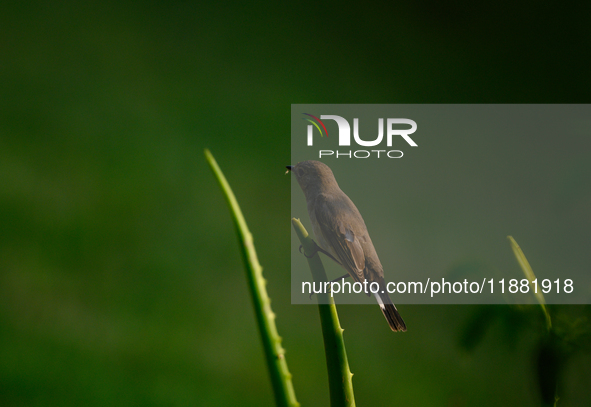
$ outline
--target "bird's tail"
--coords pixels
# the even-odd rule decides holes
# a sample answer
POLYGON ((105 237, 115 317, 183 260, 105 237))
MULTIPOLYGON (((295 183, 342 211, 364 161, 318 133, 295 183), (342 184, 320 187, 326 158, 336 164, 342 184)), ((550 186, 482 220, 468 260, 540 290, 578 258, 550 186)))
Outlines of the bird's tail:
POLYGON ((390 299, 387 293, 375 293, 375 296, 380 307, 392 331, 400 331, 404 332, 408 330, 407 329, 405 323, 397 310, 395 306, 390 299))

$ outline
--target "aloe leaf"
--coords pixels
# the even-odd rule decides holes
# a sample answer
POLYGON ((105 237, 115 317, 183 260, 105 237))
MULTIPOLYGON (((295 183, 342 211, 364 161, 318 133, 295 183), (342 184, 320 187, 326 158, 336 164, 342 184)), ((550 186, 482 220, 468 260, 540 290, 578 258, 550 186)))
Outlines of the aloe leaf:
MULTIPOLYGON (((332 297, 325 292, 318 295, 318 305, 324 341, 329 383, 331 407, 355 407, 355 402, 352 381, 352 374, 349 367, 343 335, 344 330, 340 327, 336 306, 332 297)), ((328 280, 320 257, 316 254, 316 244, 298 219, 292 217, 292 223, 298 237, 303 246, 314 281, 322 284, 328 280)))
POLYGON ((284 407, 295 407, 300 406, 296 399, 292 381, 292 376, 289 371, 285 357, 285 351, 281 345, 282 338, 278 334, 275 322, 276 315, 272 311, 269 297, 266 290, 266 281, 263 276, 261 266, 258 260, 253 241, 253 237, 249 230, 237 201, 226 179, 210 151, 206 149, 205 156, 221 187, 231 211, 240 244, 241 253, 245 263, 247 279, 260 332, 269 372, 277 406, 284 407))

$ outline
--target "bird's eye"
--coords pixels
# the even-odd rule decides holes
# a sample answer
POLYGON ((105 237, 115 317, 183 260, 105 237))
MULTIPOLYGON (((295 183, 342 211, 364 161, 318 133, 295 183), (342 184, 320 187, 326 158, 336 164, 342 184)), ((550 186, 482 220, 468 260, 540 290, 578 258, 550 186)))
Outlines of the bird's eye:
POLYGON ((300 169, 297 170, 298 177, 299 176, 303 176, 304 172, 304 170, 300 168, 300 169))

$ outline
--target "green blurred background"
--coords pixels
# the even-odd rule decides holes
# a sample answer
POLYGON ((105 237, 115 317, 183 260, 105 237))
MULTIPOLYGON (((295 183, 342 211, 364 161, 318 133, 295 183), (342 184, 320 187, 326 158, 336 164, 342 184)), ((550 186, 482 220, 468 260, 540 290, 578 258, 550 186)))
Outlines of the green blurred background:
MULTIPOLYGON (((256 241, 299 402, 307 406, 328 405, 326 370, 316 307, 290 305, 290 182, 283 169, 290 159, 289 114, 291 103, 586 103, 591 99, 588 65, 590 7, 566 10, 551 2, 475 4, 471 2, 362 3, 347 9, 343 4, 295 3, 282 4, 217 2, 213 5, 170 2, 3 3, 0 19, 0 406, 230 406, 273 405, 273 400, 229 211, 201 153, 210 147, 234 189, 256 241)), ((509 405, 532 406, 541 404, 535 362, 543 343, 543 322, 538 307, 406 306, 404 315, 414 328, 401 336, 387 330, 382 315, 364 307, 340 306, 358 405, 417 405, 426 406, 509 405)), ((589 306, 552 306, 560 332, 559 394, 563 405, 586 406, 590 404, 589 306)), ((565 194, 585 197, 580 182, 565 188, 565 194)))

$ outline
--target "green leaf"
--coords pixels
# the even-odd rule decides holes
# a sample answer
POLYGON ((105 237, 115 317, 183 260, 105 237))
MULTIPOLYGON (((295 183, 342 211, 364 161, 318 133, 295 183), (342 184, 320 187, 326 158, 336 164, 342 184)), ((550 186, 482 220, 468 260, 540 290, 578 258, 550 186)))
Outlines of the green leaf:
POLYGON ((259 264, 252 237, 236 199, 225 177, 211 153, 206 148, 205 156, 221 187, 231 211, 239 240, 242 255, 245 263, 247 279, 262 340, 273 389, 277 406, 286 407, 296 407, 300 404, 296 401, 292 380, 292 376, 288 369, 284 350, 281 345, 281 338, 278 334, 275 322, 276 317, 271 308, 270 301, 266 289, 266 281, 263 277, 261 264, 259 264))
POLYGON ((529 280, 532 287, 532 290, 542 309, 546 319, 546 323, 548 331, 550 331, 552 327, 551 319, 549 314, 545 305, 546 303, 539 282, 537 288, 537 292, 534 291, 534 285, 533 281, 537 279, 528 261, 520 247, 512 236, 508 236, 511 246, 518 263, 527 279, 529 280))
MULTIPOLYGON (((327 293, 319 293, 318 298, 318 304, 324 341, 329 381, 330 398, 332 407, 355 407, 355 402, 352 381, 352 374, 349 367, 343 335, 343 330, 340 325, 336 308, 333 298, 327 293)), ((322 283, 327 281, 326 273, 320 258, 316 253, 316 243, 311 239, 306 230, 298 219, 292 218, 292 223, 298 237, 303 246, 314 281, 322 283)))

